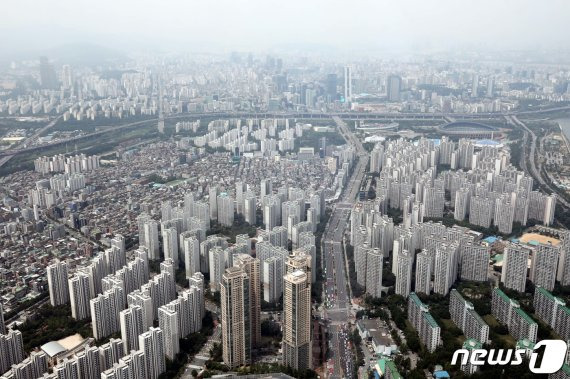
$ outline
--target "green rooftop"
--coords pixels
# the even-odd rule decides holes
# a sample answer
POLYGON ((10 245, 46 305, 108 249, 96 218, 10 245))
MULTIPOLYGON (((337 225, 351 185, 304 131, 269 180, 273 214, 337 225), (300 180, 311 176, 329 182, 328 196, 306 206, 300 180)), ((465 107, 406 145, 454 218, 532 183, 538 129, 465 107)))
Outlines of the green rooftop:
POLYGON ((475 339, 470 338, 470 339, 465 340, 462 347, 467 350, 480 349, 482 348, 482 343, 479 341, 475 339))
POLYGON ((467 310, 474 318, 481 327, 488 326, 487 324, 481 317, 474 309, 467 310))
POLYGON ((426 306, 419 298, 416 293, 412 292, 413 293, 410 293, 409 297, 417 306, 422 307, 426 307, 426 306))
POLYGON ((439 326, 431 314, 427 312, 423 312, 423 315, 428 323, 432 328, 436 328, 439 327, 439 326))
POLYGON ((495 287, 493 290, 497 295, 501 297, 504 301, 509 302, 512 300, 500 289, 501 288, 495 287))
POLYGON ((549 299, 553 301, 557 301, 564 304, 566 303, 561 299, 552 295, 553 294, 540 286, 536 286, 536 291, 540 292, 541 294, 545 296, 549 299))
POLYGON ((525 338, 518 341, 517 340, 516 347, 518 349, 530 349, 530 350, 534 349, 535 343, 534 343, 528 339, 525 338))
POLYGON ((536 324, 536 321, 535 321, 525 312, 520 308, 515 308, 515 312, 519 314, 527 323, 532 324, 536 324))
POLYGON ((390 360, 387 360, 385 364, 385 369, 384 374, 389 368, 389 370, 391 374, 391 378, 397 379, 401 379, 403 378, 397 370, 397 369, 394 362, 390 360))

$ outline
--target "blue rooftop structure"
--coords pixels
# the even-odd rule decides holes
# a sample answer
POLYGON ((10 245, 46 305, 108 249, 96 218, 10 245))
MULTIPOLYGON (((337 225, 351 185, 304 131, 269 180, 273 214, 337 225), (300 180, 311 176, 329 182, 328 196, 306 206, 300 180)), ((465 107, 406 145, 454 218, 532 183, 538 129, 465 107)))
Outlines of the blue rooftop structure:
POLYGON ((488 243, 491 244, 492 244, 498 240, 498 238, 494 236, 490 236, 485 238, 484 237, 483 241, 488 243))
POLYGON ((434 378, 438 379, 443 378, 450 378, 450 376, 448 372, 443 370, 439 370, 441 371, 434 371, 433 376, 434 374, 434 378))

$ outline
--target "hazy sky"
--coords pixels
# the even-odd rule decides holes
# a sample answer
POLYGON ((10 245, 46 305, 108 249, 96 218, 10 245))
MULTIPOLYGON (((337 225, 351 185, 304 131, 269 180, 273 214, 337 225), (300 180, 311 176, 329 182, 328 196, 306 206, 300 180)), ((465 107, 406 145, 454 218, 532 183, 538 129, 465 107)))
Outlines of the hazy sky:
POLYGON ((570 0, 395 0, 391 1, 285 0, 59 0, 3 0, 0 47, 4 52, 34 50, 70 43, 88 42, 116 48, 177 50, 184 51, 227 51, 231 50, 254 51, 291 48, 317 49, 328 48, 340 51, 389 49, 404 50, 441 50, 467 47, 522 49, 540 47, 566 49, 570 46, 570 0))

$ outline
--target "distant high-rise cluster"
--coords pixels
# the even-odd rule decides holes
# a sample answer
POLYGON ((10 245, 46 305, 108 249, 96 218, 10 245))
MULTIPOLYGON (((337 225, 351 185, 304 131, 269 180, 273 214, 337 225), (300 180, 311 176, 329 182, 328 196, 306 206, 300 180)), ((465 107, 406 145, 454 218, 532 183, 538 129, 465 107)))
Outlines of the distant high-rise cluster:
POLYGON ((45 174, 55 172, 64 172, 68 174, 75 174, 83 172, 88 172, 99 168, 100 164, 100 157, 96 155, 90 156, 83 154, 67 157, 61 154, 50 157, 39 157, 34 162, 35 171, 45 174))

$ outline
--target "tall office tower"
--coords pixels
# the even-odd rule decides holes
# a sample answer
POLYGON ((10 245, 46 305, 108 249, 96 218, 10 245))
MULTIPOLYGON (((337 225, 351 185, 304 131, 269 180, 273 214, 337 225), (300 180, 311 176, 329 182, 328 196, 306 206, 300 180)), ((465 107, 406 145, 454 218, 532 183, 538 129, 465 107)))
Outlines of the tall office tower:
POLYGON ((145 322, 143 318, 143 311, 141 307, 137 305, 132 305, 119 313, 119 318, 121 334, 125 355, 132 350, 139 350, 138 336, 144 332, 145 322))
POLYGON ((312 369, 311 334, 311 292, 310 279, 305 271, 298 270, 284 275, 284 290, 283 333, 283 341, 282 345, 283 353, 283 365, 298 370, 312 369))
POLYGON ((273 256, 263 261, 263 270, 262 268, 263 275, 262 279, 263 283, 263 300, 269 303, 275 302, 279 300, 283 292, 283 274, 282 270, 283 264, 283 259, 278 256, 273 256))
POLYGON ((557 246, 539 244, 534 246, 531 255, 531 263, 529 275, 529 279, 536 285, 544 288, 549 291, 553 291, 556 278, 557 267, 560 254, 560 248, 557 246))
POLYGON ((264 199, 267 196, 271 195, 273 192, 273 187, 271 179, 262 179, 260 182, 260 199, 262 203, 264 199))
POLYGON ((512 232, 512 228, 514 219, 515 208, 515 204, 512 200, 511 196, 504 193, 501 197, 496 199, 494 222, 500 232, 504 234, 509 234, 512 232))
POLYGON ((6 334, 7 331, 6 328, 4 315, 4 311, 2 303, 0 301, 0 334, 6 334))
POLYGON ((415 292, 429 294, 431 290, 431 275, 432 271, 431 262, 431 257, 425 248, 422 252, 416 255, 416 265, 415 288, 415 292))
POLYGON ((69 303, 68 271, 66 262, 57 261, 47 267, 47 276, 50 298, 50 303, 53 307, 61 305, 69 303))
POLYGON ((280 225, 281 221, 279 217, 282 213, 280 210, 281 202, 278 196, 272 195, 266 195, 262 203, 263 218, 263 222, 265 225, 265 230, 268 231, 272 230, 275 227, 280 225))
POLYGON ((40 59, 40 79, 41 85, 43 89, 58 89, 58 83, 55 70, 54 71, 53 65, 49 62, 47 57, 42 56, 40 59))
POLYGON ((458 221, 462 221, 466 218, 469 208, 469 202, 470 192, 468 188, 460 188, 456 193, 454 215, 454 219, 458 221))
POLYGON ((349 66, 345 66, 344 69, 344 76, 343 74, 344 84, 343 88, 344 90, 344 102, 348 104, 352 101, 352 68, 349 66))
POLYGON ((24 359, 24 354, 23 339, 21 331, 11 329, 8 334, 0 335, 0 372, 4 373, 9 370, 12 365, 19 363, 24 359))
POLYGON ((492 98, 494 94, 494 78, 491 76, 490 76, 487 81, 486 96, 490 98, 492 98))
POLYGON ((179 342, 180 336, 178 326, 178 320, 177 313, 169 309, 165 306, 161 306, 158 310, 159 328, 163 331, 164 351, 167 358, 173 361, 180 350, 179 342))
POLYGON ((397 259, 395 290, 395 293, 406 297, 410 294, 411 288, 412 267, 413 263, 413 256, 405 250, 401 250, 397 255, 395 259, 397 259))
POLYGON ((75 320, 82 320, 90 317, 89 300, 92 298, 91 295, 89 276, 82 272, 77 272, 69 281, 68 285, 69 287, 69 293, 72 315, 75 320))
POLYGON ((488 277, 488 267, 490 256, 490 252, 488 247, 487 247, 470 243, 462 244, 460 248, 461 252, 460 276, 461 280, 482 281, 487 281, 488 277))
POLYGON ((396 75, 390 75, 387 79, 387 96, 389 101, 401 101, 402 79, 400 76, 396 75))
POLYGON ((124 309, 124 297, 123 290, 119 287, 114 287, 103 294, 99 294, 96 298, 90 300, 90 308, 93 332, 93 336, 97 341, 119 331, 120 330, 119 317, 120 311, 124 309))
POLYGON ((456 289, 452 289, 450 293, 449 310, 452 320, 463 332, 467 338, 473 338, 483 343, 487 343, 489 339, 489 327, 477 313, 475 312, 473 304, 465 300, 456 289))
POLYGON ((474 225, 481 226, 485 228, 489 228, 491 226, 491 222, 493 218, 494 206, 492 199, 485 198, 483 197, 475 196, 470 199, 469 222, 474 225))
POLYGON ((458 243, 452 244, 442 244, 436 248, 434 272, 434 292, 444 296, 448 294, 449 290, 455 281, 456 277, 454 275, 456 272, 458 253, 458 243))
POLYGON ((215 186, 211 186, 210 185, 208 195, 209 193, 209 201, 210 219, 213 220, 218 220, 218 203, 217 199, 218 195, 218 188, 215 186))
POLYGON ((528 260, 530 253, 530 249, 522 245, 513 243, 509 243, 504 251, 504 255, 501 276, 501 281, 506 288, 512 289, 520 292, 524 292, 526 287, 527 270, 528 260))
POLYGON ((166 371, 165 352, 163 333, 160 328, 151 327, 150 329, 139 336, 139 347, 144 352, 146 359, 146 371, 148 379, 157 379, 162 373, 166 371))
POLYGON ((231 369, 244 365, 250 364, 251 360, 251 341, 250 337, 251 325, 251 321, 249 312, 250 306, 250 296, 249 291, 250 287, 248 275, 240 267, 230 267, 225 272, 222 279, 221 291, 221 316, 223 359, 225 364, 231 369))
POLYGON ((243 203, 243 208, 244 220, 251 225, 256 225, 256 210, 257 212, 256 199, 254 192, 247 191, 244 197, 243 203))
POLYGON ((443 212, 445 199, 443 190, 433 187, 425 187, 423 192, 424 214, 425 217, 432 217, 439 218, 443 217, 443 212))
POLYGON ((162 230, 163 245, 164 259, 172 259, 175 267, 178 267, 178 257, 179 253, 178 244, 178 234, 176 228, 167 228, 162 230))
POLYGON ((183 248, 185 259, 185 270, 187 279, 197 272, 200 272, 200 243, 197 237, 192 236, 184 238, 183 243, 183 248))
POLYGON ((152 219, 145 222, 144 227, 145 243, 144 247, 148 250, 148 258, 151 260, 156 260, 160 259, 159 243, 158 232, 158 223, 152 219))
POLYGON ((251 334, 251 343, 252 347, 258 347, 261 341, 261 332, 260 328, 261 322, 261 299, 260 276, 260 260, 247 254, 239 254, 234 257, 234 265, 242 269, 247 275, 249 279, 249 311, 251 323, 250 336, 251 334))
POLYGON ((226 192, 220 194, 217 198, 218 218, 218 224, 229 227, 233 226, 234 216, 234 199, 230 197, 226 192))
POLYGON ((331 100, 334 100, 336 96, 337 92, 337 74, 331 73, 332 74, 327 74, 326 81, 326 91, 327 95, 331 96, 331 100))
POLYGON ((379 249, 368 249, 366 256, 366 293, 374 297, 381 297, 382 287, 383 254, 379 249))
POLYGON ((476 73, 473 77, 472 84, 472 88, 471 97, 478 97, 479 76, 476 73))

